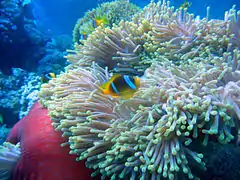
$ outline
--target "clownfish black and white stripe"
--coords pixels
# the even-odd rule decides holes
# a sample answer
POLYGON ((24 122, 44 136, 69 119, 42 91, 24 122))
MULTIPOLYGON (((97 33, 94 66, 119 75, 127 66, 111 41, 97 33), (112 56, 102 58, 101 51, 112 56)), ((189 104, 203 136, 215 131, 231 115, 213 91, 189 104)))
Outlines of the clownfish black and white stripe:
POLYGON ((117 98, 128 99, 132 97, 135 92, 136 92, 140 85, 140 78, 136 76, 132 76, 119 74, 114 74, 107 82, 100 86, 100 88, 104 94, 106 94, 110 95, 115 98, 117 98))

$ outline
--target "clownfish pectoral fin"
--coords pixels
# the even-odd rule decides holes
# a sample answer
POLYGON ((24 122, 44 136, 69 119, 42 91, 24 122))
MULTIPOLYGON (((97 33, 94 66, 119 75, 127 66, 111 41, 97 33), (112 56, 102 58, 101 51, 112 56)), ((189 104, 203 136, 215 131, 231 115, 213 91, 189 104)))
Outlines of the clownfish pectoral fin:
POLYGON ((101 93, 106 94, 106 89, 100 86, 99 89, 103 92, 101 93))
POLYGON ((135 77, 135 83, 137 88, 141 87, 140 86, 140 78, 139 77, 135 77))
POLYGON ((122 94, 121 99, 125 100, 129 100, 132 96, 133 98, 133 94, 129 94, 127 95, 123 95, 122 94))
POLYGON ((133 96, 136 91, 127 91, 125 92, 120 94, 121 99, 125 100, 129 100, 132 96, 133 98, 133 96))
POLYGON ((107 87, 109 83, 107 82, 103 84, 99 87, 102 91, 106 90, 107 87))

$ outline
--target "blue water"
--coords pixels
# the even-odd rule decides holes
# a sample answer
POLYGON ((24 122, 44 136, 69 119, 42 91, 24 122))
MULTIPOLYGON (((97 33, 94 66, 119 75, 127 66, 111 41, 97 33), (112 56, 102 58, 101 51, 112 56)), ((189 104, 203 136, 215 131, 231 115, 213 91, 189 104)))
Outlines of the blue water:
MULTIPOLYGON (((94 8, 100 3, 107 1, 101 0, 85 0, 84 2, 81 0, 36 0, 35 2, 38 8, 37 13, 39 17, 45 26, 55 34, 71 34, 74 26, 78 18, 82 17, 87 10, 94 8)), ((194 0, 188 2, 192 2, 192 6, 188 10, 193 13, 202 17, 206 16, 206 7, 209 6, 210 8, 210 14, 211 18, 223 19, 225 11, 230 9, 234 3, 236 5, 236 9, 240 9, 240 1, 238 0, 194 0)), ((149 3, 149 0, 129 0, 136 4, 141 7, 142 7, 149 3)), ((178 8, 185 1, 183 0, 172 0, 170 4, 178 8)))

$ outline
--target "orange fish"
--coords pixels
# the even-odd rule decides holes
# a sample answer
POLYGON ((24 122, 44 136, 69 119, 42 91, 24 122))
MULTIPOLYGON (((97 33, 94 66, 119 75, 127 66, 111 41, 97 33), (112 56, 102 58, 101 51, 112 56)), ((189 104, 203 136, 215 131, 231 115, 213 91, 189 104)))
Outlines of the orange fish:
POLYGON ((126 99, 130 99, 140 86, 140 78, 135 76, 124 75, 118 74, 116 74, 112 76, 111 79, 102 85, 101 84, 100 88, 104 94, 106 94, 110 95, 115 98, 119 98, 126 99))
POLYGON ((97 16, 94 20, 94 27, 97 27, 101 25, 102 24, 106 25, 109 24, 109 21, 106 15, 102 16, 97 16))

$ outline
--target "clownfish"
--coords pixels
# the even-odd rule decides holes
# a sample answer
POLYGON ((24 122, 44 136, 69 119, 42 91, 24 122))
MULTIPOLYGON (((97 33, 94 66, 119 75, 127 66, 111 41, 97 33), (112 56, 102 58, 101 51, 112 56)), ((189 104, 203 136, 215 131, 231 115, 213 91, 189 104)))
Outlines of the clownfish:
POLYGON ((98 16, 94 18, 94 23, 93 21, 94 24, 93 25, 95 28, 101 25, 101 24, 105 25, 109 24, 109 21, 106 15, 102 15, 104 16, 98 16))
POLYGON ((128 99, 130 99, 140 86, 140 78, 136 76, 132 76, 119 74, 115 74, 105 83, 100 86, 100 88, 104 94, 110 95, 115 98, 121 98, 125 100, 128 99))
POLYGON ((57 76, 53 73, 48 73, 44 75, 41 77, 41 84, 46 83, 50 80, 56 77, 57 76))

